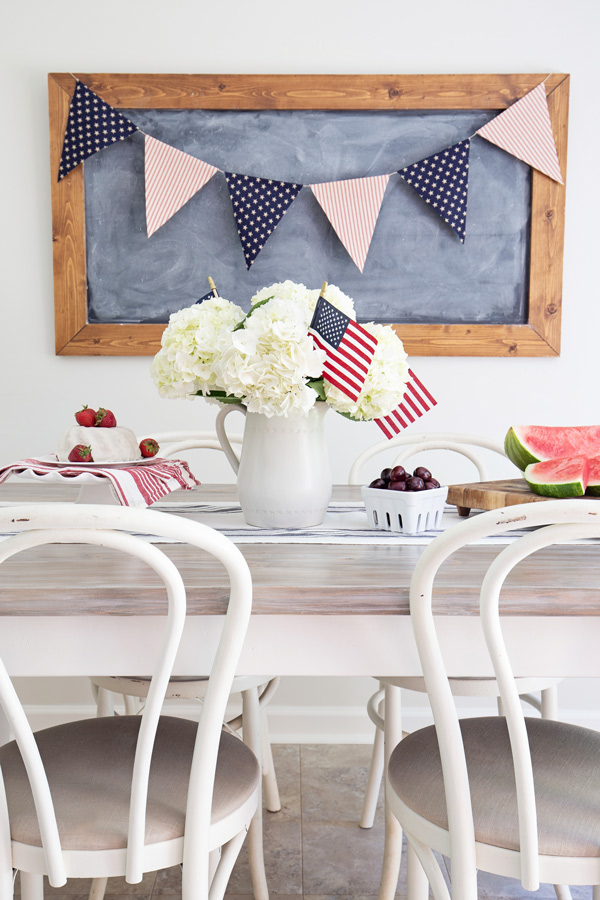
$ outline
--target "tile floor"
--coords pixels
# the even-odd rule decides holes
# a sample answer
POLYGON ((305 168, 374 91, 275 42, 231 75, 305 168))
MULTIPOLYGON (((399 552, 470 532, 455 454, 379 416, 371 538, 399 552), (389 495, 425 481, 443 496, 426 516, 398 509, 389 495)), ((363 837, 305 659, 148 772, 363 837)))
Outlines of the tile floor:
MULTIPOLYGON (((274 754, 283 809, 277 814, 264 813, 266 871, 272 900, 376 900, 383 843, 383 815, 380 807, 372 830, 359 829, 358 825, 371 748, 363 745, 275 745, 274 754)), ((106 900, 178 900, 180 896, 180 872, 178 867, 147 876, 140 885, 127 885, 122 879, 110 879, 106 900)), ((480 874, 479 900, 512 900, 530 898, 545 900, 555 897, 552 887, 545 884, 537 893, 526 892, 515 881, 480 874)), ((229 883, 226 900, 253 900, 245 851, 243 849, 229 883)), ((86 900, 89 881, 71 880, 63 889, 46 888, 45 897, 57 900, 86 900)), ((574 900, 591 900, 591 888, 577 888, 572 891, 574 900)), ((405 880, 401 877, 397 894, 398 900, 406 897, 405 880)))

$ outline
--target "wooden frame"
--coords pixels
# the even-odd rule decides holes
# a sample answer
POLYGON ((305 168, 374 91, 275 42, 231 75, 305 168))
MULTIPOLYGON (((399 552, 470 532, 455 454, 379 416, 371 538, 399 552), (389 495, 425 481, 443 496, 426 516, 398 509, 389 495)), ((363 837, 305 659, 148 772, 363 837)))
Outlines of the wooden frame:
MULTIPOLYGON (((388 109, 504 109, 544 81, 546 74, 504 75, 205 75, 94 74, 76 73, 76 77, 115 108, 287 109, 388 109)), ((532 177, 532 195, 528 321, 524 324, 396 324, 409 356, 557 356, 560 348, 565 188, 534 169, 532 177)), ((58 183, 56 179, 68 113, 75 84, 72 74, 49 74, 50 146, 51 161, 56 353, 60 355, 152 355, 158 350, 164 324, 92 324, 87 322, 87 298, 83 164, 58 183)), ((555 73, 546 79, 548 102, 563 178, 566 170, 569 75, 555 73)))

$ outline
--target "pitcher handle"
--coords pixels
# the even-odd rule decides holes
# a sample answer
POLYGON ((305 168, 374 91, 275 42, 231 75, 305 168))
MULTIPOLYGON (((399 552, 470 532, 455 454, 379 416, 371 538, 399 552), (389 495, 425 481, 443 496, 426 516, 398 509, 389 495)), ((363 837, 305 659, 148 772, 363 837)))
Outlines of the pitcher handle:
POLYGON ((234 411, 239 411, 246 415, 246 408, 240 404, 232 404, 223 407, 218 413, 215 424, 217 436, 222 449, 226 456, 236 475, 238 474, 240 461, 234 450, 227 436, 224 423, 227 416, 234 411))

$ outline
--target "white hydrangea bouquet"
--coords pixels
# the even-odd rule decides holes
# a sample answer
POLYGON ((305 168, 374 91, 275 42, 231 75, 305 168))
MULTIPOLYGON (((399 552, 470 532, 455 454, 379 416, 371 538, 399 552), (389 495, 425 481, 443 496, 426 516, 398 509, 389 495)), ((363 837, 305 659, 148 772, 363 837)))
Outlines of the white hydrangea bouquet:
MULTIPOLYGON (((320 291, 288 280, 263 288, 252 298, 250 310, 246 315, 240 307, 220 296, 215 296, 171 315, 162 337, 161 348, 151 364, 152 376, 161 396, 167 398, 203 397, 217 402, 242 404, 248 412, 259 413, 267 417, 307 414, 318 401, 324 401, 337 412, 353 420, 368 421, 389 415, 401 402, 409 376, 407 357, 401 341, 391 327, 372 323, 361 324, 378 340, 375 354, 359 397, 355 402, 322 377, 325 352, 317 348, 308 332, 320 291)), ((326 300, 351 319, 356 320, 353 300, 331 283, 323 293, 326 300)))

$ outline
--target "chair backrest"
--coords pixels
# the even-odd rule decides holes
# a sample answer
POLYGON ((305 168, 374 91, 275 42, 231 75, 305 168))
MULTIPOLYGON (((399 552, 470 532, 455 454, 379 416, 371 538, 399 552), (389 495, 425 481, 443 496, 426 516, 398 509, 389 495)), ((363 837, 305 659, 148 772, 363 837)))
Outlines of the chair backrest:
POLYGON ((471 543, 487 536, 493 537, 518 529, 536 528, 506 545, 494 560, 483 578, 480 595, 480 611, 485 641, 493 666, 506 716, 511 745, 517 790, 517 807, 519 824, 521 880, 526 890, 537 890, 539 883, 539 865, 536 811, 531 758, 524 717, 501 628, 499 612, 499 598, 503 583, 516 564, 537 550, 558 543, 581 538, 600 538, 599 506, 597 500, 576 499, 524 504, 491 511, 461 522, 444 532, 427 546, 415 567, 410 588, 411 619, 437 733, 443 772, 452 849, 452 874, 461 884, 471 884, 472 896, 476 896, 474 832, 467 769, 459 722, 438 639, 432 608, 432 593, 437 572, 450 555, 471 543))
MULTIPOLYGON (((169 458, 189 450, 200 449, 209 449, 223 452, 222 447, 215 432, 205 431, 172 431, 168 432, 160 432, 149 435, 139 436, 140 441, 145 437, 152 437, 160 444, 160 457, 169 458)), ((228 436, 231 443, 241 446, 243 438, 242 434, 233 434, 228 436)))
MULTIPOLYGON (((140 726, 133 769, 127 852, 127 881, 141 881, 148 782, 152 752, 162 706, 185 622, 186 608, 185 587, 177 567, 157 546, 141 535, 159 537, 189 544, 211 555, 223 564, 229 580, 229 602, 201 714, 194 754, 186 817, 186 838, 191 829, 202 847, 208 846, 214 776, 222 724, 229 695, 251 613, 252 593, 250 573, 242 554, 230 540, 207 526, 169 514, 131 508, 48 503, 0 509, 0 533, 17 533, 0 543, 0 564, 21 551, 47 544, 94 544, 128 553, 147 564, 159 575, 167 591, 168 607, 162 640, 140 726)), ((0 701, 10 724, 26 767, 35 803, 51 884, 58 886, 65 883, 65 870, 55 814, 42 761, 25 714, 4 666, 0 660, 0 701)), ((208 885, 208 854, 199 854, 199 877, 208 885)))
MULTIPOLYGON (((507 461, 502 445, 489 439, 470 434, 446 432, 438 433, 399 435, 389 440, 380 441, 365 450, 357 457, 350 470, 348 480, 348 484, 363 484, 364 480, 361 475, 364 464, 379 454, 387 453, 385 466, 401 465, 408 459, 419 453, 432 450, 448 450, 470 460, 478 471, 479 481, 489 480, 489 474, 482 454, 473 450, 477 448, 493 452, 507 461), (394 450, 398 450, 394 457, 391 456, 394 450)), ((377 476, 374 474, 368 481, 377 476)))

